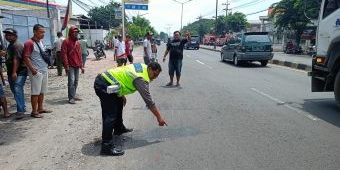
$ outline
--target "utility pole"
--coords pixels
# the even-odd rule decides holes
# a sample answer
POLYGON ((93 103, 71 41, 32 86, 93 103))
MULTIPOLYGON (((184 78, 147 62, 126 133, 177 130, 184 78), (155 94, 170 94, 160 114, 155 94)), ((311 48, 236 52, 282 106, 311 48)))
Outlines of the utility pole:
POLYGON ((170 31, 172 24, 167 24, 167 27, 164 28, 167 29, 168 37, 169 39, 170 35, 170 31))
POLYGON ((228 13, 229 8, 228 10, 229 4, 230 6, 229 0, 226 1, 228 2, 221 4, 226 6, 226 8, 224 9, 222 9, 226 11, 226 15, 227 17, 228 13))
MULTIPOLYGON (((215 20, 215 30, 214 33, 215 31, 215 36, 217 36, 217 16, 218 4, 218 0, 216 0, 216 7, 215 20)), ((215 37, 214 49, 216 49, 216 39, 215 37)))

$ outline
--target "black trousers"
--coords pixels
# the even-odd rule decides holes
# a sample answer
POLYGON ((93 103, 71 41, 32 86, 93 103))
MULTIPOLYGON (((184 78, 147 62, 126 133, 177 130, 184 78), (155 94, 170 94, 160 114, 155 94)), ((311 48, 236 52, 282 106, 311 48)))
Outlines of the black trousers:
POLYGON ((95 88, 96 95, 99 97, 101 105, 102 111, 102 142, 104 143, 108 143, 112 141, 112 137, 113 129, 117 130, 124 127, 123 122, 122 115, 123 105, 123 101, 121 97, 119 97, 115 94, 109 94, 105 93, 101 90, 95 88))

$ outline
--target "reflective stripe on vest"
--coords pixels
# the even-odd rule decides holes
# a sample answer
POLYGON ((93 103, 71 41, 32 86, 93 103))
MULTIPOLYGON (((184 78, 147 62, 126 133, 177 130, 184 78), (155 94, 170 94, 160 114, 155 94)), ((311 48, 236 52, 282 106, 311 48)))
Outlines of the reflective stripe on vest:
POLYGON ((102 76, 112 85, 114 84, 119 85, 119 83, 111 74, 106 71, 103 73, 102 72, 102 76))

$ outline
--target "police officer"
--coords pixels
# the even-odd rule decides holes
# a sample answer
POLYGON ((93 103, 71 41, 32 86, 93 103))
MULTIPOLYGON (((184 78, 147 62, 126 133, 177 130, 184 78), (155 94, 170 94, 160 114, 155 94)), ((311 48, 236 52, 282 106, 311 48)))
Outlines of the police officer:
POLYGON ((140 93, 147 106, 157 119, 159 126, 167 125, 160 113, 151 97, 149 90, 149 83, 153 80, 158 77, 158 76, 162 70, 160 64, 152 62, 147 65, 139 63, 129 64, 131 65, 110 69, 102 73, 97 76, 94 83, 94 87, 96 94, 99 98, 101 103, 102 113, 103 126, 102 133, 102 142, 100 154, 103 155, 119 156, 124 154, 124 151, 118 149, 114 147, 112 140, 112 135, 113 129, 118 130, 125 127, 122 122, 121 118, 123 107, 126 103, 125 95, 131 94, 137 91, 140 93))

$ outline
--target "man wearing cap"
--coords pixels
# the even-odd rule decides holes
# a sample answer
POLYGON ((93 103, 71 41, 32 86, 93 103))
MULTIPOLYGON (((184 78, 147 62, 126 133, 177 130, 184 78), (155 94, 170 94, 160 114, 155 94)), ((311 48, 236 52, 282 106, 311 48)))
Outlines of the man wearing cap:
POLYGON ((6 63, 8 79, 10 86, 10 88, 14 96, 17 106, 16 119, 22 119, 26 110, 24 91, 24 87, 27 77, 27 73, 28 71, 26 66, 22 55, 23 49, 24 48, 22 44, 17 41, 18 37, 17 36, 17 31, 12 28, 8 28, 3 31, 4 34, 5 32, 5 37, 6 39, 9 43, 7 50, 7 56, 6 63))
POLYGON ((143 60, 144 58, 144 63, 146 64, 150 63, 151 59, 152 51, 151 45, 151 41, 153 33, 149 31, 148 31, 145 36, 145 39, 143 43, 144 51, 143 60))
POLYGON ((69 33, 68 38, 67 38, 62 42, 61 53, 62 58, 64 67, 66 72, 68 76, 68 97, 69 101, 67 101, 71 104, 75 104, 76 102, 74 101, 81 101, 81 99, 77 97, 76 96, 76 92, 78 84, 79 76, 79 71, 80 69, 82 73, 84 73, 84 69, 82 65, 82 55, 81 48, 80 44, 78 40, 78 35, 80 31, 76 26, 72 25, 69 29, 69 33))
POLYGON ((33 37, 29 39, 25 42, 24 47, 23 55, 25 63, 28 68, 28 73, 31 84, 31 102, 32 108, 31 117, 37 118, 41 118, 43 117, 42 113, 49 113, 53 111, 45 110, 43 106, 44 96, 47 92, 48 88, 48 63, 43 59, 44 46, 41 41, 44 37, 45 31, 45 27, 39 24, 35 24, 33 28, 33 33, 34 33, 33 37))

